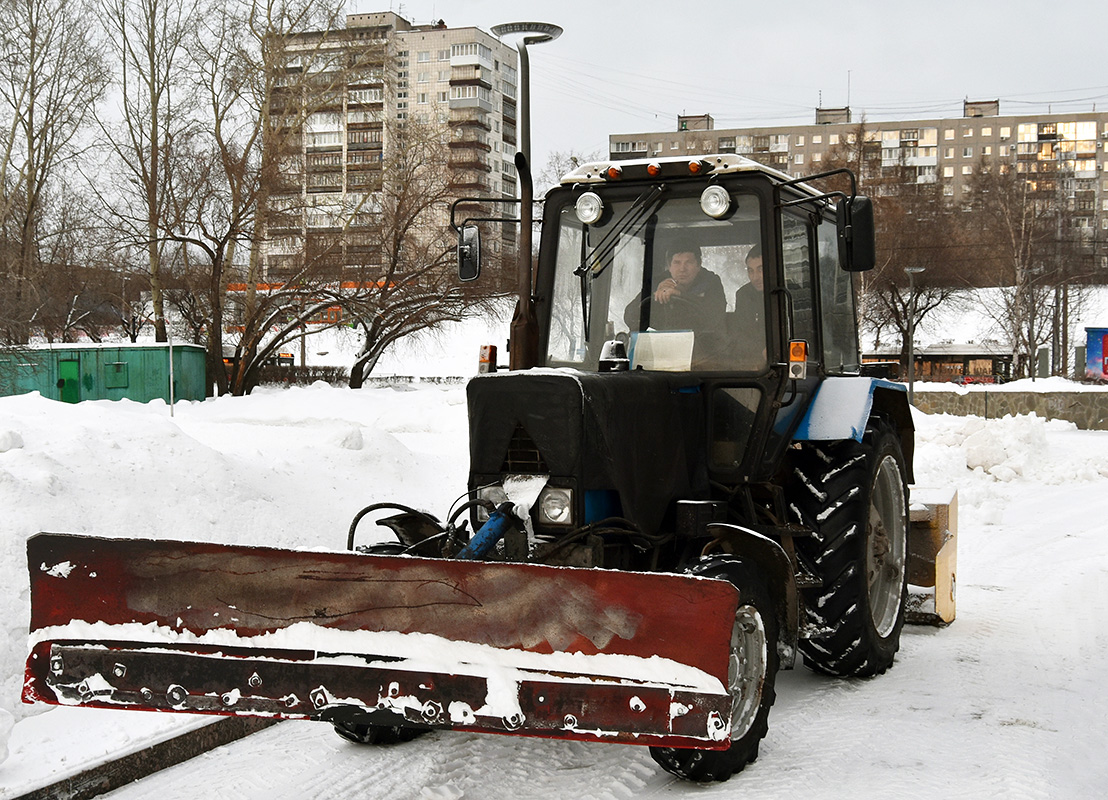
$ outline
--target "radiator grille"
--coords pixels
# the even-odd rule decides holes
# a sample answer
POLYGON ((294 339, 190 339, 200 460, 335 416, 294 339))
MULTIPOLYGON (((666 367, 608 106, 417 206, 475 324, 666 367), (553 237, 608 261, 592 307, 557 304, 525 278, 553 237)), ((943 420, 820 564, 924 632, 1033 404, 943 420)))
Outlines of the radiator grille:
POLYGON ((501 472, 516 474, 524 473, 543 474, 549 474, 549 470, 542 456, 533 440, 522 425, 518 425, 514 432, 508 445, 506 456, 501 468, 501 472))

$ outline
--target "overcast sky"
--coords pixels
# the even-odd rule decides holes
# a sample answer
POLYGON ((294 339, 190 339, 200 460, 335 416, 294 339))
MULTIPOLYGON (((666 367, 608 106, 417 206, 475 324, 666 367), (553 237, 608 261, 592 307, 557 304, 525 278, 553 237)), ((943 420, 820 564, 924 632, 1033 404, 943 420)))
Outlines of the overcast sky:
POLYGON ((852 106, 855 121, 961 116, 963 100, 1001 100, 1001 114, 1108 110, 1108 70, 1105 66, 1108 6, 1103 0, 1066 0, 1034 3, 1023 0, 936 0, 920 3, 797 0, 755 3, 744 0, 396 0, 351 0, 350 12, 391 10, 418 24, 442 18, 450 27, 477 26, 487 31, 497 23, 534 20, 558 24, 566 31, 557 41, 531 47, 533 161, 540 169, 550 151, 607 152, 608 134, 675 130, 677 114, 712 114, 718 128, 813 122, 815 107, 852 106))

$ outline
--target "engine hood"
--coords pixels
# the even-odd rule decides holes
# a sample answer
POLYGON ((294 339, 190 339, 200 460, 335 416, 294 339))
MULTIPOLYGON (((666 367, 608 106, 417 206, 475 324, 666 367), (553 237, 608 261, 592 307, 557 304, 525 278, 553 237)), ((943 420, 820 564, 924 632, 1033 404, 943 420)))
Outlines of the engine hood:
POLYGON ((575 479, 579 491, 614 490, 619 494, 624 516, 648 532, 658 531, 673 499, 707 498, 709 490, 705 446, 705 400, 699 384, 687 376, 639 371, 598 374, 564 370, 538 369, 477 376, 467 386, 469 420, 471 485, 473 476, 544 470, 552 476, 575 479), (526 440, 520 430, 530 439, 541 458, 541 466, 529 469, 508 453, 510 444, 526 440))

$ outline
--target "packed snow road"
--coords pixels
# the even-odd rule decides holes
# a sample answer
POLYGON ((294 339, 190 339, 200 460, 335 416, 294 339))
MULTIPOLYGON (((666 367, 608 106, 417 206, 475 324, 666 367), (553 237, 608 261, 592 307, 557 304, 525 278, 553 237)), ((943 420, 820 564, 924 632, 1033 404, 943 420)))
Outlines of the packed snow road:
MULTIPOLYGON (((907 627, 896 664, 886 675, 870 680, 831 680, 800 669, 779 675, 776 702, 758 761, 726 784, 693 787, 659 771, 644 748, 439 732, 403 745, 373 748, 349 744, 323 723, 287 722, 118 790, 111 797, 224 798, 380 797, 385 798, 623 798, 661 796, 957 797, 1058 798, 1101 797, 1108 774, 1102 751, 1108 736, 1108 621, 1108 539, 1101 499, 1108 488, 1108 435, 1034 418, 986 420, 919 415, 916 484, 959 489, 958 620, 946 629, 907 627)), ((42 710, 18 706, 27 607, 23 561, 24 541, 32 532, 50 530, 311 547, 341 547, 352 514, 369 503, 387 498, 443 514, 466 482, 464 389, 435 387, 406 391, 375 389, 356 392, 315 387, 179 405, 172 419, 164 406, 106 402, 66 406, 33 397, 0 399, 0 568, 5 586, 0 706, 19 718, 42 710)), ((50 741, 43 740, 41 759, 63 763, 50 741)), ((8 763, 0 763, 0 796, 3 791, 8 763)))

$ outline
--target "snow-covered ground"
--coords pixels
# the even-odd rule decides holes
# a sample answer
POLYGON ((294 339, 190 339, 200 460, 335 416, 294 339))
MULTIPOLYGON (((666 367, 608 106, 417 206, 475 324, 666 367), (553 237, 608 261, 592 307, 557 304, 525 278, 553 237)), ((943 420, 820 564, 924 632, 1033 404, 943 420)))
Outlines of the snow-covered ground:
MULTIPOLYGON (((918 415, 917 484, 959 490, 958 619, 948 629, 908 628, 894 669, 874 680, 830 680, 801 669, 779 676, 778 697, 758 762, 726 784, 700 788, 676 782, 655 768, 646 749, 441 732, 402 746, 364 749, 339 740, 326 724, 290 721, 115 792, 120 797, 290 798, 346 796, 404 798, 518 797, 541 798, 627 798, 653 795, 863 797, 1103 797, 1108 772, 1103 752, 1108 733, 1108 527, 1102 505, 1108 485, 1108 435, 1031 417, 994 420, 918 415)), ((193 719, 171 715, 25 707, 18 703, 28 619, 25 540, 42 530, 340 549, 351 517, 365 505, 385 498, 443 514, 466 484, 467 458, 464 387, 417 384, 408 388, 336 389, 321 385, 179 404, 172 418, 165 404, 99 401, 66 406, 34 395, 0 398, 0 738, 12 753, 0 766, 0 798, 17 797, 45 772, 59 777, 113 747, 154 740, 193 719), (4 727, 9 715, 19 720, 9 741, 4 727)))

